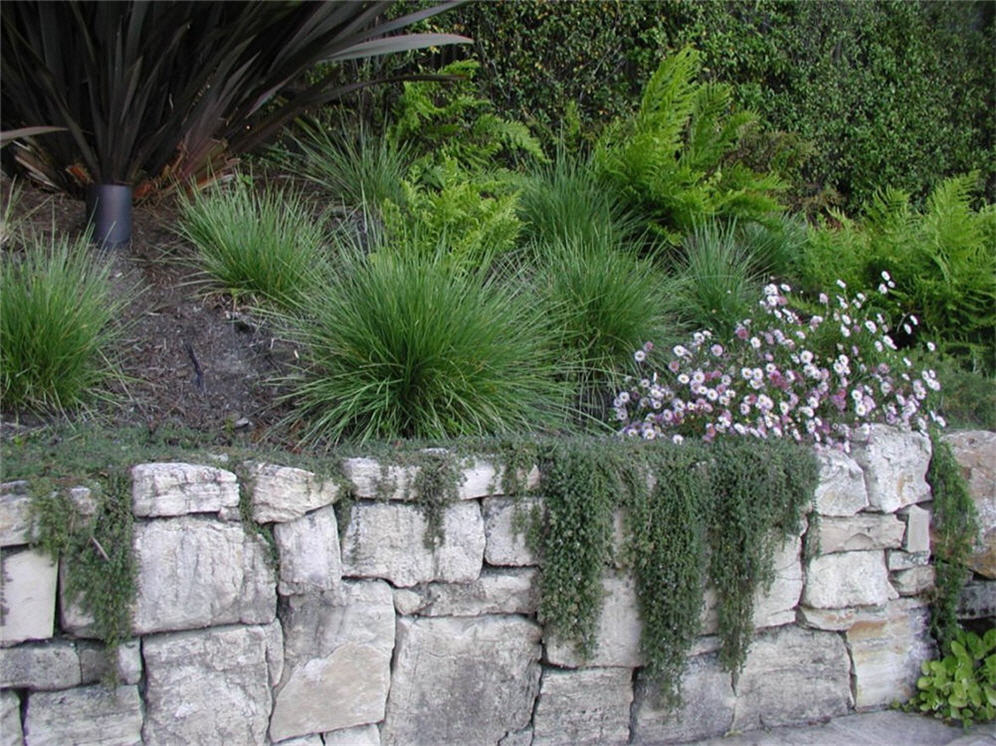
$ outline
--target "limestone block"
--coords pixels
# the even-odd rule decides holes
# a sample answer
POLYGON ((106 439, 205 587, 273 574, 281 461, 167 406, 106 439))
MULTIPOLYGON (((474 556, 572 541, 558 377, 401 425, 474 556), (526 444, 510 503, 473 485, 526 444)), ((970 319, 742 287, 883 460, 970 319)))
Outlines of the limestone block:
POLYGON ((850 659, 843 641, 837 633, 809 631, 790 625, 759 633, 752 644, 743 670, 735 686, 736 700, 732 729, 741 731, 821 720, 844 714, 851 704, 850 673, 850 659))
POLYGON ((253 519, 260 523, 292 521, 303 516, 307 513, 332 504, 340 498, 340 489, 334 481, 321 479, 311 472, 301 469, 262 463, 249 463, 248 467, 252 488, 253 519))
POLYGON ((40 551, 26 549, 20 550, 0 550, 0 605, 4 609, 0 619, 0 647, 28 640, 48 639, 53 635, 58 568, 50 556, 40 551))
POLYGON ((379 729, 374 724, 324 733, 324 746, 380 746, 381 742, 379 729))
POLYGON ((898 549, 902 544, 906 527, 894 514, 861 513, 850 517, 822 517, 812 528, 817 540, 820 554, 881 549, 898 549))
POLYGON ((35 690, 56 690, 78 686, 81 682, 80 662, 75 648, 70 642, 62 640, 45 643, 27 644, 12 648, 0 649, 0 688, 23 688, 35 690))
POLYGON ((213 467, 180 463, 151 463, 134 466, 132 470, 132 484, 133 510, 135 517, 156 517, 179 516, 195 513, 216 513, 224 509, 237 508, 239 501, 239 490, 236 476, 231 472, 213 467))
POLYGON ((969 486, 969 491, 975 503, 981 528, 980 542, 968 564, 973 571, 991 579, 996 579, 996 432, 982 431, 962 431, 943 436, 950 446, 953 454, 961 467, 969 486))
POLYGON ((927 566, 930 562, 930 552, 920 552, 914 553, 898 550, 888 550, 886 554, 887 567, 891 571, 911 569, 915 567, 927 566))
POLYGON ((875 607, 827 609, 818 609, 800 605, 798 609, 798 621, 805 628, 830 631, 844 631, 850 628, 858 618, 862 618, 868 609, 874 609, 875 607))
POLYGON ((0 484, 0 547, 27 544, 33 539, 34 529, 30 513, 31 498, 27 481, 15 481, 0 484))
POLYGON ((575 670, 561 670, 546 668, 542 675, 539 698, 533 719, 533 746, 567 746, 625 744, 629 742, 630 705, 633 699, 632 671, 625 668, 590 668, 575 670))
POLYGON ((633 723, 633 743, 645 744, 687 742, 722 735, 728 731, 733 721, 735 701, 731 674, 721 669, 716 655, 699 655, 689 659, 681 679, 682 705, 677 711, 669 712, 662 708, 656 686, 641 673, 637 678, 633 723))
POLYGON ((969 581, 964 588, 959 600, 958 615, 959 619, 979 619, 996 617, 996 581, 989 580, 969 581))
POLYGON ((140 681, 142 673, 142 662, 139 640, 130 640, 120 643, 115 650, 109 651, 103 643, 82 640, 77 643, 82 683, 88 684, 101 682, 108 673, 112 672, 120 683, 134 685, 140 681))
POLYGON ((856 461, 846 454, 836 449, 819 450, 817 454, 820 465, 819 481, 814 496, 816 511, 825 516, 851 516, 868 506, 868 495, 865 483, 864 474, 856 461))
POLYGON ((289 522, 274 525, 274 536, 280 558, 278 592, 283 595, 331 590, 341 582, 342 568, 339 538, 335 511, 331 505, 312 512, 289 522))
POLYGON ((843 607, 882 604, 899 596, 890 584, 883 551, 857 551, 815 556, 810 560, 802 598, 803 604, 815 608, 834 609, 843 607))
POLYGON ((418 471, 417 467, 405 467, 394 465, 382 464, 377 460, 369 458, 349 458, 342 461, 342 471, 353 486, 353 494, 355 498, 401 500, 410 499, 410 487, 418 471))
POLYGON ((800 598, 803 586, 803 576, 801 558, 802 541, 800 537, 792 537, 784 541, 773 557, 774 580, 771 587, 766 591, 760 589, 755 593, 754 602, 753 624, 756 629, 786 624, 794 622, 796 617, 795 610, 800 598))
POLYGON ((603 577, 603 604, 597 627, 595 648, 590 658, 583 659, 572 644, 549 636, 545 638, 545 660, 553 665, 574 668, 584 666, 618 666, 632 668, 639 667, 644 663, 640 645, 642 626, 639 613, 635 582, 630 575, 607 571, 603 577))
POLYGON ((134 630, 138 634, 205 627, 235 623, 266 624, 275 618, 276 600, 274 571, 267 562, 266 549, 258 538, 246 534, 240 525, 190 516, 135 524, 133 543, 137 567, 137 591, 134 630))
POLYGON ((935 653, 927 630, 929 614, 926 608, 909 606, 903 602, 887 605, 884 618, 858 621, 847 631, 846 638, 853 662, 855 707, 859 709, 875 709, 885 707, 895 701, 905 701, 915 693, 921 664, 935 653))
POLYGON ((406 587, 429 581, 464 582, 475 580, 481 572, 485 542, 483 523, 477 502, 467 501, 448 506, 443 517, 444 542, 431 550, 426 547, 424 539, 427 523, 420 509, 414 505, 364 502, 354 505, 342 548, 344 576, 384 578, 397 586, 406 587))
POLYGON ((377 722, 383 719, 391 677, 390 667, 395 638, 395 617, 391 588, 384 582, 346 582, 337 591, 289 597, 284 619, 286 663, 281 685, 277 689, 269 733, 273 741, 301 735, 331 731, 377 722))
POLYGON ((146 692, 146 715, 142 735, 144 744, 251 744, 263 743, 270 714, 271 699, 267 653, 268 631, 261 626, 235 626, 152 635, 143 640, 147 687, 146 692))
POLYGON ((478 616, 486 614, 535 614, 538 602, 537 591, 534 586, 537 572, 534 568, 514 568, 502 570, 485 569, 477 580, 464 583, 435 583, 420 587, 414 592, 401 589, 395 592, 395 607, 404 613, 425 616, 478 616), (414 593, 414 597, 406 603, 399 603, 398 595, 414 593))
POLYGON ((930 523, 931 517, 929 512, 918 506, 914 505, 904 509, 900 513, 907 523, 902 546, 906 552, 914 554, 930 553, 930 523))
POLYGON ((488 564, 496 566, 522 566, 539 564, 537 559, 527 545, 524 527, 526 526, 532 511, 541 507, 542 501, 538 498, 512 498, 496 497, 482 500, 482 509, 486 539, 485 558, 488 564), (522 529, 517 531, 517 524, 521 524, 522 529))
POLYGON ((498 741, 498 746, 531 746, 533 741, 533 733, 532 728, 525 728, 520 730, 514 731, 508 733, 498 741))
POLYGON ((879 424, 867 425, 867 434, 857 434, 855 439, 854 458, 864 471, 870 509, 890 514, 903 507, 930 499, 930 490, 925 477, 931 454, 930 442, 927 437, 917 432, 905 431, 879 424))
POLYGON ((317 734, 311 734, 311 735, 292 738, 280 742, 275 746, 323 746, 324 742, 321 736, 317 734))
MULTIPOLYGON (((463 468, 463 480, 459 488, 459 499, 469 499, 486 497, 502 494, 502 484, 503 470, 497 468, 493 462, 476 458, 470 460, 463 468)), ((519 478, 525 488, 530 489, 536 487, 539 482, 540 475, 537 467, 533 466, 527 473, 519 473, 519 478)))
POLYGON ((540 627, 520 616, 489 616, 476 618, 399 618, 397 624, 397 648, 386 716, 381 735, 384 746, 419 743, 460 746, 467 744, 495 743, 507 733, 524 728, 529 724, 539 683, 540 627))
POLYGON ((271 688, 276 687, 282 679, 284 666, 284 640, 283 629, 280 621, 277 619, 263 627, 266 638, 266 654, 269 673, 269 680, 271 688))
POLYGON ((893 586, 901 596, 911 596, 920 594, 934 587, 935 575, 933 566, 923 566, 893 572, 890 579, 893 586))
POLYGON ((137 686, 126 685, 113 688, 97 685, 56 692, 33 693, 29 695, 24 726, 25 741, 32 746, 64 746, 68 744, 138 744, 142 742, 142 703, 137 686))
POLYGON ((23 746, 23 736, 20 709, 20 699, 16 692, 9 690, 0 690, 0 746, 23 746))

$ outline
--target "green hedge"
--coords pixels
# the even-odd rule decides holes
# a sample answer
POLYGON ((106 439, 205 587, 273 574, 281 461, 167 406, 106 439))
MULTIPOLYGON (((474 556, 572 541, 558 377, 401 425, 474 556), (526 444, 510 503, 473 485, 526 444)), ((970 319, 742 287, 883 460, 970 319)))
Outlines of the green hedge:
MULTIPOLYGON (((662 57, 691 41, 704 53, 704 74, 735 85, 739 105, 754 108, 776 130, 794 132, 811 142, 816 152, 792 175, 798 199, 835 200, 848 211, 869 198, 878 189, 893 185, 921 198, 944 176, 975 170, 983 174, 990 202, 996 197, 993 136, 996 120, 992 62, 995 42, 992 4, 977 2, 778 2, 769 0, 717 3, 681 2, 674 0, 563 2, 520 0, 513 2, 470 2, 434 20, 436 27, 465 33, 476 39, 473 50, 484 66, 480 81, 502 115, 527 122, 547 137, 558 135, 568 102, 577 102, 582 136, 591 139, 611 118, 635 107, 641 89, 662 57)), ((443 55, 466 55, 467 49, 449 49, 443 55)))

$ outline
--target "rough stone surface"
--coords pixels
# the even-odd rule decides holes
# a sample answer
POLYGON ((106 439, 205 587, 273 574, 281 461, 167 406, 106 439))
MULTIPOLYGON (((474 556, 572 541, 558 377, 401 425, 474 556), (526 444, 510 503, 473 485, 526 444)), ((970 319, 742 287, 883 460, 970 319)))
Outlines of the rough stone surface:
POLYGON ((311 735, 292 738, 279 742, 278 746, 324 746, 324 742, 321 736, 317 734, 311 734, 311 735))
POLYGON ((985 580, 981 581, 970 581, 966 585, 959 600, 958 616, 962 619, 982 619, 987 617, 996 618, 996 581, 985 580))
POLYGON ((590 668, 575 670, 560 670, 548 668, 542 674, 539 697, 533 720, 533 746, 566 746, 626 744, 629 740, 630 705, 633 699, 632 673, 628 668, 590 668))
POLYGON ((898 550, 891 550, 886 552, 887 567, 890 571, 911 569, 915 567, 922 567, 930 564, 930 552, 925 552, 911 553, 898 550))
POLYGON ((603 578, 603 605, 597 628, 595 649, 589 659, 582 659, 571 643, 551 638, 545 639, 545 660, 554 665, 574 668, 584 666, 619 666, 633 668, 643 665, 643 658, 640 648, 640 637, 642 630, 639 614, 635 583, 629 574, 607 572, 603 578))
POLYGON ((406 587, 428 581, 465 582, 475 580, 481 572, 485 542, 483 524, 479 507, 475 502, 462 502, 449 506, 445 511, 443 521, 444 542, 431 551, 425 545, 426 521, 418 506, 365 502, 354 505, 342 548, 343 576, 384 578, 397 586, 406 587))
POLYGON ((137 634, 205 627, 235 623, 266 624, 275 618, 276 609, 275 578, 266 558, 266 549, 258 538, 246 534, 241 525, 187 516, 136 524, 133 542, 138 572, 138 589, 133 627, 137 634))
POLYGON ((822 555, 840 552, 885 549, 897 549, 902 546, 905 529, 905 524, 894 515, 888 514, 863 513, 848 517, 823 517, 813 528, 819 542, 819 550, 822 555))
POLYGON ((337 730, 383 720, 391 679, 390 666, 395 637, 395 617, 391 589, 385 582, 344 582, 337 592, 290 597, 284 620, 286 661, 282 685, 277 689, 269 736, 275 741, 299 735, 337 730))
POLYGON ((29 510, 31 502, 27 481, 16 481, 0 484, 0 547, 25 544, 29 543, 33 539, 34 530, 29 510))
POLYGON ((857 435, 855 439, 854 459, 863 469, 871 509, 890 514, 903 507, 930 499, 930 490, 925 477, 931 454, 929 438, 919 433, 903 431, 883 425, 867 425, 867 436, 857 435))
POLYGON ((341 581, 342 569, 339 537, 335 512, 331 505, 314 511, 292 521, 274 525, 274 536, 280 558, 278 592, 283 595, 324 591, 334 589, 341 581))
POLYGON ((381 742, 379 730, 375 724, 329 732, 324 734, 324 746, 380 746, 381 742))
POLYGON ((851 516, 868 506, 868 495, 862 470, 856 461, 849 456, 835 449, 829 449, 818 452, 820 467, 819 482, 814 495, 816 510, 823 516, 851 516))
POLYGON ((886 707, 894 701, 905 701, 914 694, 921 664, 932 656, 934 651, 928 640, 927 628, 929 615, 925 608, 909 606, 902 602, 889 605, 884 619, 857 621, 845 634, 853 663, 854 677, 855 706, 859 709, 886 707))
POLYGON ((891 584, 901 596, 909 596, 918 595, 934 587, 935 575, 933 566, 926 566, 897 571, 891 574, 891 584))
POLYGON ((135 466, 132 470, 132 484, 133 512, 136 517, 157 517, 180 516, 192 513, 216 513, 224 509, 237 508, 239 501, 239 490, 236 476, 231 472, 213 467, 180 463, 149 463, 135 466))
POLYGON ((980 542, 969 564, 974 571, 990 579, 996 579, 996 432, 982 431, 964 431, 949 434, 943 437, 948 443, 968 482, 970 494, 974 500, 982 529, 980 542))
POLYGON ((81 683, 81 673, 79 657, 74 646, 66 640, 58 640, 50 642, 26 644, 14 648, 0 649, 0 688, 23 688, 37 690, 58 690, 76 686, 81 683))
POLYGON ((458 495, 461 500, 480 498, 500 493, 500 474, 493 464, 487 461, 475 458, 466 463, 462 471, 462 479, 458 489, 458 495))
POLYGON ((538 603, 535 568, 512 568, 503 570, 485 569, 477 580, 464 583, 450 583, 430 584, 415 591, 400 589, 395 592, 395 606, 399 613, 426 616, 478 616, 486 614, 535 614, 538 603))
POLYGON ((339 498, 339 489, 333 480, 322 480, 311 472, 301 469, 262 463, 250 463, 249 468, 252 492, 253 519, 260 523, 292 521, 303 516, 307 513, 332 504, 339 498))
POLYGON ((141 733, 147 746, 208 743, 254 744, 263 743, 269 718, 271 701, 267 655, 268 630, 258 626, 237 626, 155 635, 145 638, 143 644, 147 683, 145 723, 141 733))
POLYGON ((874 609, 874 607, 866 607, 860 610, 853 608, 829 609, 818 609, 800 605, 797 611, 799 624, 806 628, 830 631, 845 631, 853 625, 856 620, 863 617, 868 609, 874 609))
POLYGON ((662 710, 655 686, 641 674, 637 679, 633 723, 633 742, 643 745, 692 741, 726 733, 733 722, 735 699, 730 674, 722 670, 715 655, 701 655, 690 658, 681 679, 682 707, 673 713, 662 710))
POLYGON ((106 674, 113 672, 121 684, 135 685, 140 681, 142 673, 142 662, 139 639, 121 642, 109 657, 109 652, 103 643, 82 640, 77 643, 82 683, 88 684, 101 682, 106 674))
POLYGON ((20 711, 20 699, 16 692, 9 690, 0 690, 0 746, 23 746, 23 736, 20 711))
POLYGON ((482 504, 482 509, 486 539, 485 558, 488 564, 496 566, 518 566, 537 565, 537 559, 527 545, 524 530, 516 531, 517 516, 519 521, 527 520, 531 511, 543 504, 539 498, 511 498, 497 497, 485 499, 482 504))
POLYGON ((393 500, 402 500, 411 498, 409 489, 418 470, 416 467, 405 467, 394 465, 382 465, 379 461, 369 458, 349 458, 342 461, 342 472, 353 483, 353 497, 366 499, 383 498, 393 500))
POLYGON ((31 746, 64 746, 68 744, 92 745, 103 744, 142 744, 142 704, 137 686, 121 686, 114 688, 97 685, 56 692, 33 693, 29 695, 24 727, 25 742, 31 746))
POLYGON ((902 548, 907 552, 913 554, 930 554, 930 512, 918 506, 914 505, 905 509, 900 513, 905 517, 906 527, 902 548))
POLYGON ((760 633, 755 639, 735 689, 737 695, 733 725, 733 730, 747 730, 820 720, 843 714, 847 711, 851 701, 850 676, 850 659, 843 641, 837 633, 807 631, 791 625, 760 633))
POLYGON ((498 746, 532 746, 533 736, 533 732, 531 728, 525 728, 520 730, 511 732, 507 734, 498 741, 498 746))
POLYGON ((753 621, 754 627, 758 629, 792 623, 796 617, 795 608, 798 604, 803 586, 803 576, 801 560, 801 550, 802 542, 800 537, 792 537, 784 542, 773 558, 774 582, 767 592, 758 591, 755 595, 753 621))
POLYGON ((861 551, 815 556, 810 560, 802 600, 803 604, 811 607, 829 609, 856 606, 882 604, 899 596, 890 584, 883 551, 861 551))
POLYGON ((452 745, 495 743, 507 733, 522 729, 530 722, 540 674, 540 628, 529 620, 517 616, 475 618, 399 618, 397 625, 397 649, 392 683, 382 735, 383 742, 388 746, 418 743, 452 745))
POLYGON ((0 603, 4 610, 0 623, 0 645, 9 645, 28 640, 46 639, 52 636, 54 628, 56 592, 58 568, 49 555, 39 551, 26 549, 21 551, 11 550, 0 550, 0 603))

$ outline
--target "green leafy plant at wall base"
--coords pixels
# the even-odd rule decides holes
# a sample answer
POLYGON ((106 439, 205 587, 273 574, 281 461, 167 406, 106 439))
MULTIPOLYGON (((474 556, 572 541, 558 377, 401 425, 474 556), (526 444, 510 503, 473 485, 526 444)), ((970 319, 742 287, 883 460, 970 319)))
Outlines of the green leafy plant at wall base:
POLYGON ((960 722, 966 728, 974 723, 996 720, 996 628, 991 628, 982 637, 972 632, 960 630, 950 645, 951 652, 943 658, 924 662, 921 669, 923 674, 917 681, 918 692, 907 705, 907 709, 916 710, 944 720, 960 722))

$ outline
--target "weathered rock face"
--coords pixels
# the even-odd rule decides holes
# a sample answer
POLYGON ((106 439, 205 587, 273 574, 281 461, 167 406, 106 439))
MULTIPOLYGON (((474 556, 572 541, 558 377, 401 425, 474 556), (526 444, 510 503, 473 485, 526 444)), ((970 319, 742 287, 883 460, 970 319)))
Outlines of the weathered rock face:
POLYGON ((0 746, 23 746, 23 735, 20 712, 20 699, 16 692, 9 690, 0 690, 0 746))
POLYGON ((284 618, 286 660, 282 681, 276 692, 269 737, 274 741, 305 734, 337 730, 383 720, 391 676, 390 665, 395 635, 395 617, 391 589, 385 582, 344 582, 339 591, 290 598, 284 618))
POLYGON ((970 493, 975 503, 982 531, 979 543, 968 565, 973 571, 991 579, 996 579, 996 432, 980 431, 963 431, 949 434, 943 437, 949 445, 968 482, 970 493))
POLYGON ((42 692, 29 694, 24 729, 25 742, 33 746, 62 746, 66 744, 142 744, 142 704, 137 686, 121 686, 114 688, 97 685, 55 692, 42 692))
POLYGON ((767 592, 758 591, 755 596, 753 622, 756 629, 787 624, 795 621, 795 609, 798 604, 803 586, 803 577, 801 559, 802 541, 800 537, 792 537, 784 542, 773 558, 773 564, 775 580, 767 592))
POLYGON ((266 647, 273 636, 261 626, 236 626, 156 635, 145 638, 143 648, 147 676, 146 713, 142 736, 144 744, 219 743, 259 744, 263 742, 270 714, 270 674, 266 647))
POLYGON ((487 614, 535 614, 538 605, 537 572, 535 568, 510 568, 506 569, 485 569, 477 580, 465 583, 434 583, 418 587, 414 590, 398 589, 394 595, 396 611, 403 615, 438 616, 479 616, 487 614))
POLYGON ((520 566, 537 565, 537 559, 527 545, 525 531, 517 529, 517 524, 524 524, 533 510, 538 508, 543 502, 537 498, 521 498, 517 499, 496 497, 482 500, 482 509, 486 539, 485 558, 489 564, 497 566, 520 566))
POLYGON ((728 731, 733 722, 735 701, 731 673, 722 670, 715 655, 697 655, 690 659, 681 679, 682 705, 675 713, 662 709, 655 685, 642 676, 637 680, 633 724, 633 742, 646 745, 685 742, 721 735, 728 731))
POLYGON ((343 539, 343 575, 351 577, 375 577, 387 579, 397 586, 407 587, 428 581, 464 582, 476 579, 481 571, 485 542, 483 524, 479 506, 474 502, 460 502, 445 509, 443 524, 445 542, 431 550, 426 547, 424 540, 427 523, 420 509, 413 505, 382 503, 359 503, 353 507, 348 529, 343 539))
POLYGON ((477 618, 399 618, 397 625, 397 651, 382 738, 386 745, 422 743, 445 744, 495 743, 506 734, 523 728, 529 723, 539 680, 540 628, 523 617, 495 617, 477 618))
POLYGON ((138 569, 138 589, 133 629, 139 634, 237 623, 266 624, 275 619, 276 609, 274 574, 266 559, 266 550, 259 539, 247 535, 239 524, 186 516, 135 525, 133 543, 138 569))
POLYGON ((841 552, 896 548, 902 545, 906 527, 894 514, 884 514, 862 513, 851 517, 823 517, 816 525, 814 532, 818 538, 820 554, 828 554, 841 552))
POLYGON ((318 740, 314 746, 380 746, 381 742, 379 729, 374 725, 368 725, 325 733, 323 737, 324 741, 318 740))
POLYGON ((339 499, 339 488, 333 481, 321 479, 311 472, 301 469, 261 463, 248 464, 252 488, 253 519, 260 523, 292 521, 303 516, 307 513, 332 504, 339 499))
POLYGON ((136 466, 132 469, 133 487, 133 512, 136 517, 158 517, 186 515, 192 513, 217 513, 224 510, 236 510, 239 502, 239 491, 236 476, 231 472, 212 467, 178 463, 151 463, 136 466))
POLYGON ((139 640, 131 640, 120 643, 111 656, 103 643, 81 640, 77 644, 82 683, 87 684, 100 682, 110 673, 122 684, 139 684, 143 669, 139 640))
POLYGON ((38 551, 26 549, 19 551, 5 549, 0 551, 0 575, 3 579, 0 589, 0 605, 4 610, 0 623, 0 645, 11 645, 22 641, 46 639, 52 636, 54 627, 57 566, 48 555, 38 551))
POLYGON ((838 608, 848 606, 860 606, 881 604, 899 596, 890 583, 883 551, 861 551, 817 556, 811 559, 808 565, 806 584, 803 593, 802 602, 808 606, 818 608, 838 608))
POLYGON ((820 480, 814 496, 815 507, 818 513, 827 516, 850 516, 868 507, 868 494, 863 473, 860 466, 850 457, 834 448, 818 452, 820 466, 820 480))
POLYGON ((845 713, 851 703, 850 674, 850 659, 845 646, 839 635, 827 632, 812 632, 789 626, 761 632, 751 647, 742 673, 735 687, 736 700, 733 730, 744 730, 824 719, 845 713))
POLYGON ((538 702, 533 720, 533 746, 567 746, 625 744, 629 739, 630 706, 633 698, 632 675, 628 668, 590 668, 579 670, 560 670, 547 668, 543 673, 538 702))
POLYGON ((332 590, 340 584, 342 574, 341 555, 337 523, 334 509, 330 506, 309 513, 290 522, 275 524, 274 537, 280 557, 278 592, 284 595, 332 590))
POLYGON ((890 513, 909 505, 925 501, 930 498, 930 490, 925 478, 931 452, 929 439, 922 434, 898 430, 882 425, 868 425, 868 434, 862 439, 856 437, 857 446, 854 450, 854 458, 864 471, 870 509, 890 513))
POLYGON ((33 539, 34 529, 30 513, 31 498, 29 492, 28 482, 23 481, 17 481, 0 484, 0 547, 27 544, 33 539))
POLYGON ((0 649, 0 687, 7 688, 42 690, 52 690, 63 689, 79 685, 81 681, 80 661, 75 648, 70 642, 63 640, 30 644, 8 649, 0 649))

